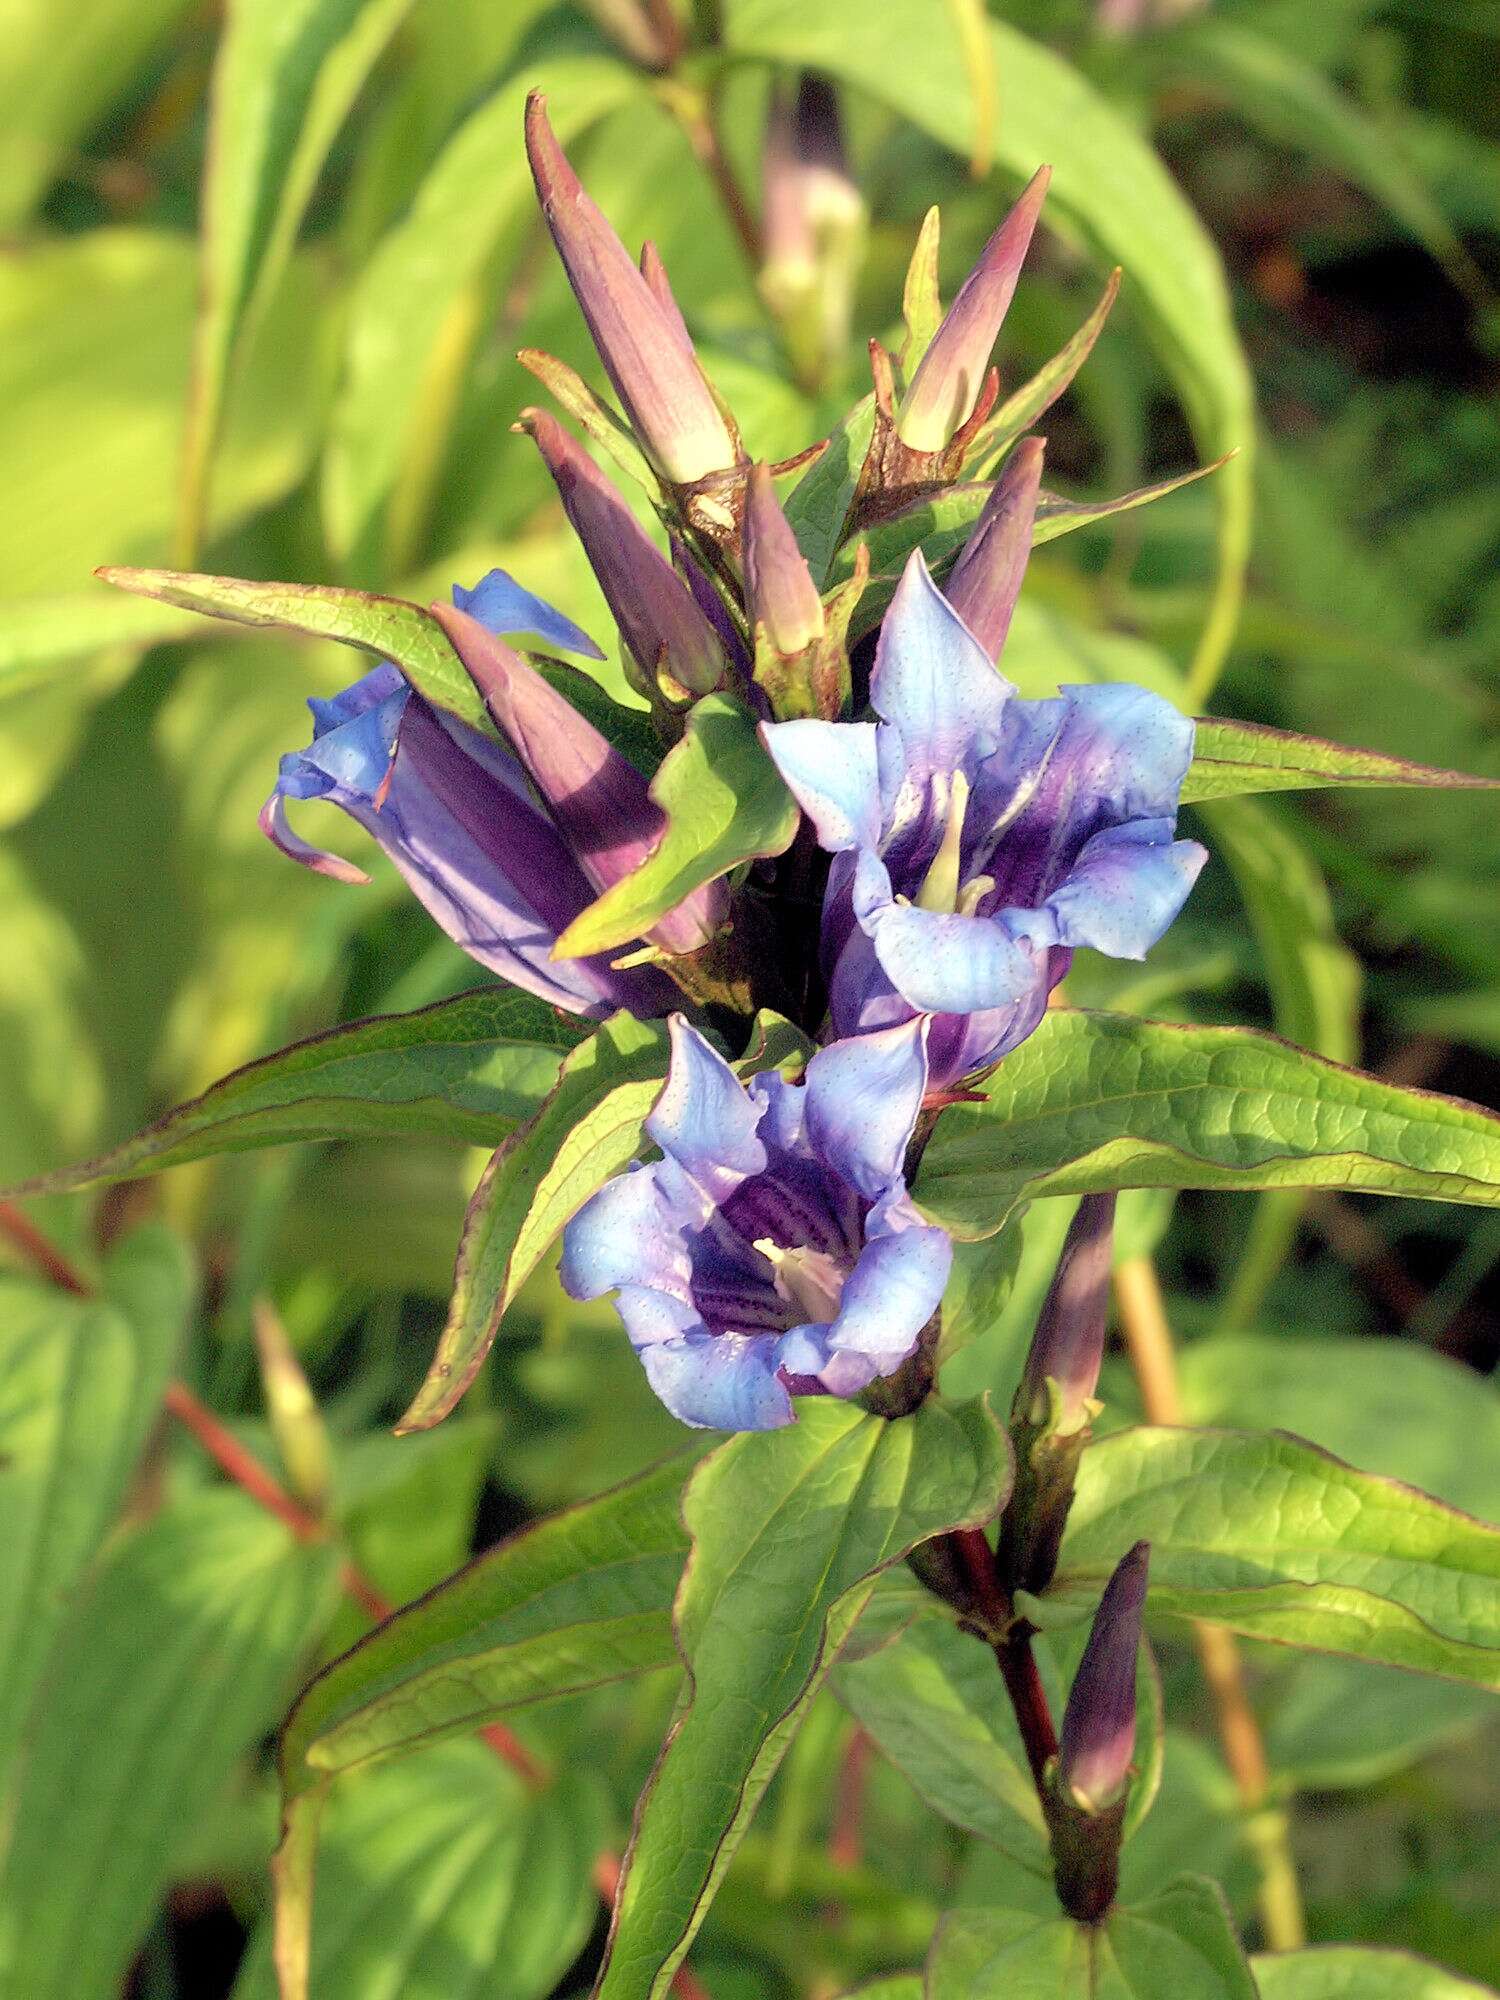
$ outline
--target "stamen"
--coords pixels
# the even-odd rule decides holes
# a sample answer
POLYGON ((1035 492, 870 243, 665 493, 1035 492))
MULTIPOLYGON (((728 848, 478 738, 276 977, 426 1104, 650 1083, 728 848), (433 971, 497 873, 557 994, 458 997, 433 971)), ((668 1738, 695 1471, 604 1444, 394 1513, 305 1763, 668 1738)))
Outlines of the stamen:
POLYGON ((807 1323, 820 1324, 832 1321, 837 1314, 847 1273, 829 1253, 805 1247, 785 1248, 770 1238, 756 1239, 753 1246, 773 1266, 773 1284, 778 1296, 804 1316, 807 1323))
POLYGON ((969 781, 962 770, 955 770, 951 777, 946 820, 941 843, 915 899, 917 907, 930 912, 952 912, 955 908, 960 884, 961 850, 965 815, 970 791, 969 781))
POLYGON ((957 901, 956 910, 959 915, 974 916, 982 900, 993 891, 996 885, 995 876, 987 874, 981 874, 973 877, 962 886, 957 901))

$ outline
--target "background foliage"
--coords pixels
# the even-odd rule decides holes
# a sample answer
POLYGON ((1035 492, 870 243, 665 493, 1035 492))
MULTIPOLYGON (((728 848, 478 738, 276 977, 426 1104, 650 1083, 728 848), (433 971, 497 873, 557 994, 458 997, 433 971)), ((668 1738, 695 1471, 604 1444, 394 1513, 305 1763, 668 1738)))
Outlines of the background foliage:
MULTIPOLYGON (((302 700, 349 678, 340 648, 221 627, 92 582, 98 563, 160 564, 431 593, 502 562, 602 637, 610 622, 514 412, 535 393, 514 351, 539 345, 588 370, 582 330, 538 227, 519 134, 533 84, 623 237, 658 241, 707 366, 765 458, 817 437, 864 385, 857 340, 816 381, 796 376, 702 153, 709 91, 732 175, 752 193, 770 80, 806 64, 838 79, 869 219, 853 326, 890 333, 914 232, 939 200, 949 287, 1037 162, 1056 166, 1047 222, 1005 330, 1007 390, 1058 348, 1120 263, 1123 295, 1089 367, 1047 419, 1049 484, 1087 500, 1141 486, 1238 447, 1222 473, 1036 555, 1005 660, 1028 693, 1070 678, 1129 677, 1189 702, 1446 766, 1500 776, 1494 279, 1500 270, 1500 133, 1490 91, 1500 17, 1484 0, 1222 0, 1202 11, 1144 4, 1130 33, 1107 35, 1083 0, 885 0, 724 0, 715 50, 662 79, 632 65, 584 8, 519 0, 78 0, 12 0, 0 49, 0 924, 0 1179, 95 1154, 239 1063, 326 1023, 423 1004, 474 985, 474 970, 382 873, 358 892, 289 869, 254 826, 280 751, 303 740, 302 700)), ((267 1744, 293 1690, 370 1623, 371 1594, 402 1604, 508 1530, 683 1450, 606 1308, 568 1304, 546 1269, 525 1284, 477 1390, 439 1431, 393 1439, 441 1326, 458 1223, 482 1153, 422 1138, 243 1154, 28 1211, 99 1286, 77 1298, 21 1270, 1 1274, 0 1472, 8 1529, 0 1559, 0 1966, 17 1996, 269 1996, 268 1875, 277 1793, 267 1744), (182 1384, 290 1487, 315 1497, 317 1439, 286 1415, 273 1317, 311 1380, 328 1429, 328 1537, 226 1485, 182 1422, 182 1384)), ((1283 1427, 1493 1520, 1500 1512, 1495 1216, 1322 1193, 1132 1197, 1125 1254, 1157 1249, 1193 1422, 1283 1427)), ((1254 1019, 1334 1058, 1494 1103, 1500 1078, 1500 829, 1482 799, 1353 791, 1203 805, 1213 867, 1147 968, 1079 963, 1074 1000, 1191 1023, 1254 1019)), ((341 1783, 322 1837, 316 1995, 582 1993, 602 1945, 597 1858, 619 1850, 674 1693, 663 1672, 525 1709, 514 1725, 534 1761, 564 1775, 538 1793, 478 1742, 458 1741, 341 1783)), ((816 1701, 694 1948, 694 1973, 716 2000, 809 2000, 922 1957, 939 1910, 1024 1897, 1029 1875, 969 1758, 851 1759, 854 1718, 880 1745, 882 1688, 853 1660, 816 1701)), ((1430 1953, 1467 1979, 1500 1983, 1494 1720, 1468 1688, 1251 1644, 1245 1653, 1270 1765, 1269 1809, 1287 1809, 1311 1935, 1430 1953)), ((1216 1874, 1256 1936, 1259 1820, 1236 1795, 1188 1647, 1166 1636, 1162 1795, 1127 1855, 1126 1889, 1145 1899, 1187 1866, 1216 1874)), ((1053 1198, 1028 1213, 1011 1298, 944 1384, 1006 1398, 1071 1205, 1053 1198)), ((940 1716, 955 1664, 918 1634, 903 1669, 940 1716)), ((1266 1969, 1269 2000, 1343 1991, 1335 1953, 1316 1972, 1266 1969)), ((1391 1959, 1392 1995, 1475 1991, 1391 1959)), ((1124 1362, 1108 1382, 1112 1419, 1139 1405, 1124 1362)))

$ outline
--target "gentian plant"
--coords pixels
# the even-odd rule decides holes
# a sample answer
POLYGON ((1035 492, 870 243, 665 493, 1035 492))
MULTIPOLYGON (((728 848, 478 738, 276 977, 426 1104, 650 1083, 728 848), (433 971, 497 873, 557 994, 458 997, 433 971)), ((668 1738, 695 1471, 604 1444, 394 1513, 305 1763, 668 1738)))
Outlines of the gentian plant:
MULTIPOLYGON (((606 2000, 665 1994, 781 1757, 825 1684, 940 1811, 973 1828, 999 1820, 1035 1891, 1026 1905, 971 1903, 939 1927, 922 1990, 937 2000, 1014 1992, 1247 1999, 1255 1985, 1216 1890, 1196 1877, 1139 1903, 1120 1900, 1121 1863, 1161 1781, 1159 1693, 1147 1627, 1207 1632, 1222 1687, 1232 1631, 1500 1687, 1500 1533, 1285 1436, 1192 1430, 1159 1396, 1153 1425, 1101 1425, 1112 1266, 1142 1282, 1138 1252, 1114 1241, 1121 1190, 1338 1188, 1495 1203, 1490 1115, 1338 1067, 1259 1031, 1079 1010, 1066 997, 1076 957, 1143 959, 1174 923, 1215 845, 1178 832, 1183 806, 1291 786, 1465 783, 1453 775, 1181 710, 1162 693, 1113 679, 1020 691, 1006 676, 1006 642, 1033 542, 1099 516, 1046 491, 1040 421, 1084 361, 1103 315, 1002 406, 994 352, 1049 192, 1042 164, 944 313, 936 297, 936 216, 917 245, 899 348, 872 343, 872 390, 793 459, 759 460, 704 368, 655 248, 632 257, 576 175, 533 94, 523 132, 541 210, 614 400, 549 355, 524 357, 563 411, 519 410, 615 620, 628 704, 590 673, 595 639, 504 571, 456 580, 450 604, 156 571, 108 571, 125 587, 209 612, 346 639, 379 662, 314 714, 313 742, 283 756, 262 826, 291 858, 349 885, 364 876, 293 828, 334 804, 369 833, 439 927, 496 981, 422 1011, 341 1028, 246 1071, 69 1184, 291 1136, 276 1111, 284 1078, 326 1076, 317 1132, 431 1131, 493 1146, 467 1216, 449 1322, 403 1431, 430 1430, 460 1402, 525 1279, 561 1244, 561 1283, 575 1300, 610 1300, 654 1392, 684 1427, 678 1458, 514 1539, 378 1626, 309 1686, 285 1729, 277 1961, 285 2000, 307 2000, 317 1814, 338 1773, 443 1736, 486 1730, 534 1786, 547 1783, 504 1729, 506 1712, 653 1668, 683 1669, 676 1709, 623 1861, 604 1870, 614 1916, 597 1991, 606 2000), (945 1370, 1006 1295, 1026 1208, 1078 1204, 1008 1413, 944 1393, 945 1370), (997 1662, 991 1697, 962 1695, 987 1650, 997 1662)), ((797 366, 817 376, 862 224, 829 87, 813 79, 773 104, 766 167, 775 223, 763 284, 785 313, 797 366)), ((1258 1839, 1276 1846, 1275 1801, 1259 1799, 1258 1839)))

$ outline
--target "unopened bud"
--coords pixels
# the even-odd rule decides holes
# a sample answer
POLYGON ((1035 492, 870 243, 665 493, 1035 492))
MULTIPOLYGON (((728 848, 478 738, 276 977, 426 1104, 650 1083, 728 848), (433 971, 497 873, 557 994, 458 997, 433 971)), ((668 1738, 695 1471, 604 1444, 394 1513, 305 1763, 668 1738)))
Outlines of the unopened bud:
POLYGON ((260 1368, 267 1415, 291 1492, 315 1513, 321 1514, 327 1503, 331 1480, 331 1456, 327 1431, 312 1391, 279 1316, 267 1299, 257 1299, 252 1306, 252 1324, 260 1368))
POLYGON ((1128 1785, 1135 1742, 1136 1710, 1136 1668, 1147 1589, 1150 1544, 1141 1540, 1120 1562, 1105 1588, 1065 1710, 1059 1748, 1055 1785, 1063 1798, 1087 1813, 1102 1813, 1121 1801, 1128 1785))
POLYGON ((847 348, 855 276, 862 250, 866 213, 864 200, 846 162, 837 96, 825 79, 805 74, 793 99, 778 90, 772 97, 762 158, 764 259, 760 277, 762 295, 782 326, 798 377, 815 385, 847 348))
POLYGON ((643 68, 659 72, 670 67, 680 47, 680 29, 669 7, 656 0, 645 6, 641 0, 583 0, 583 4, 602 30, 626 56, 643 68))
POLYGON ((521 412, 518 425, 534 439, 552 475, 568 518, 586 553, 626 645, 649 688, 658 689, 662 668, 689 694, 704 694, 720 684, 726 664, 717 634, 685 585, 621 496, 578 442, 548 413, 529 407, 521 412))
MULTIPOLYGON (((646 779, 533 666, 465 613, 436 602, 429 609, 445 631, 492 718, 551 810, 551 816, 589 881, 602 892, 637 869, 658 846, 666 829, 666 816, 649 796, 646 779)), ((654 925, 647 938, 672 954, 699 950, 722 924, 727 893, 721 881, 694 892, 654 925)))
POLYGON ((601 211, 583 189, 547 121, 543 94, 533 91, 525 110, 527 151, 543 214, 599 355, 645 453, 669 480, 688 485, 740 462, 740 447, 704 376, 675 307, 667 308, 637 267, 601 211))
POLYGON ((824 634, 825 622, 822 602, 792 528, 776 496, 769 468, 759 463, 752 470, 748 484, 743 530, 743 561, 748 608, 753 625, 761 627, 776 651, 784 657, 797 656, 824 634))
POLYGON ((1045 442, 1035 437, 1022 440, 1009 456, 972 533, 945 585, 945 595, 992 659, 998 661, 1006 639, 1030 553, 1045 442))
POLYGON ((966 279, 924 353, 895 417, 898 437, 913 451, 940 452, 975 412, 994 344, 1014 293, 1050 180, 1050 167, 1038 171, 1011 212, 991 238, 978 264, 966 279))
POLYGON ((1084 1196, 1068 1231, 1053 1281, 1044 1302, 1013 1407, 1015 1421, 1032 1426, 1052 1425, 1064 1432, 1075 1432, 1087 1422, 1102 1363, 1108 1315, 1116 1196, 1111 1192, 1084 1196))

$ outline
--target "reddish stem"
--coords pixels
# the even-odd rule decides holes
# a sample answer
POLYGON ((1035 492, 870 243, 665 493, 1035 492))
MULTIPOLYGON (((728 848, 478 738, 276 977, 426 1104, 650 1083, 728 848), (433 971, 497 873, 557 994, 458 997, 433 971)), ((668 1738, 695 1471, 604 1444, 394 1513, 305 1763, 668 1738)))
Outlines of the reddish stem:
POLYGON ((862 1727, 856 1726, 843 1754, 837 1779, 835 1815, 828 1846, 829 1861, 837 1868, 852 1869, 859 1866, 863 1854, 862 1821, 866 1778, 874 1746, 871 1738, 862 1727))
POLYGON ((43 1234, 23 1211, 10 1201, 0 1201, 0 1232, 49 1282, 78 1296, 90 1296, 95 1289, 65 1254, 43 1234))
POLYGON ((1046 1767, 1058 1750, 1056 1733, 1032 1649, 1030 1628, 1016 1619, 1013 1605, 1000 1581, 995 1556, 984 1533, 979 1529, 954 1531, 949 1538, 972 1595, 972 1603, 992 1633, 999 1634, 991 1642, 1013 1708, 1035 1785, 1043 1796, 1046 1767))

